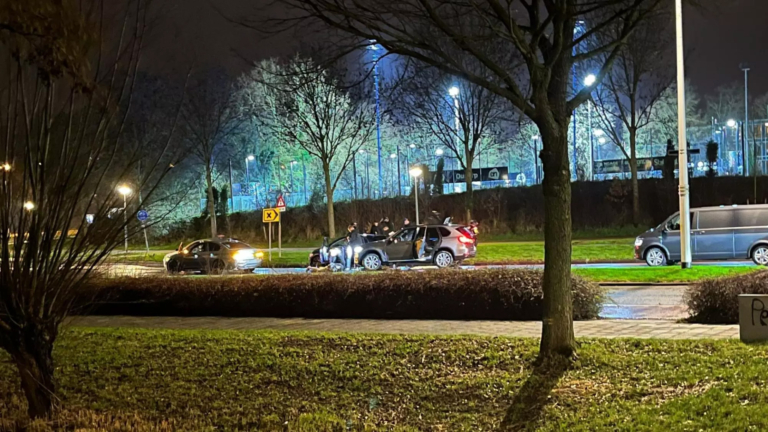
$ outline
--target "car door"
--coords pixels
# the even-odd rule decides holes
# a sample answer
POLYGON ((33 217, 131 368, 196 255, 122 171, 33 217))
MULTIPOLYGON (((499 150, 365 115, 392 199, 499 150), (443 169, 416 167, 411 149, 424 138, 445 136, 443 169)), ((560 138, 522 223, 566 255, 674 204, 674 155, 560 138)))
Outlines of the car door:
POLYGON ((387 257, 390 262, 395 261, 404 261, 413 259, 413 242, 416 229, 414 228, 409 228, 401 231, 388 240, 386 248, 387 257))
POLYGON ((426 232, 424 251, 424 259, 431 259, 435 252, 439 247, 441 243, 441 236, 439 231, 437 227, 429 227, 426 232))
POLYGON ((699 211, 698 222, 698 227, 693 231, 694 249, 693 258, 699 260, 733 259, 734 255, 734 212, 733 208, 722 208, 722 209, 699 211))
POLYGON ((768 233, 768 208, 747 208, 736 208, 734 215, 734 258, 748 258, 752 247, 757 241, 765 238, 768 233))
POLYGON ((183 263, 183 270, 187 270, 198 271, 202 270, 201 263, 201 257, 204 253, 204 242, 195 242, 186 247, 186 251, 188 251, 184 254, 183 263))
MULTIPOLYGON (((661 233, 661 243, 667 250, 669 255, 668 259, 672 261, 676 261, 680 260, 680 221, 679 214, 676 214, 667 221, 661 233)), ((696 219, 692 216, 692 222, 696 219)))
MULTIPOLYGON (((219 254, 222 253, 221 246, 219 243, 217 243, 206 241, 205 243, 203 257, 201 264, 205 269, 210 269, 211 264, 215 261, 219 259, 219 254)), ((221 261, 226 262, 226 259, 221 261)))

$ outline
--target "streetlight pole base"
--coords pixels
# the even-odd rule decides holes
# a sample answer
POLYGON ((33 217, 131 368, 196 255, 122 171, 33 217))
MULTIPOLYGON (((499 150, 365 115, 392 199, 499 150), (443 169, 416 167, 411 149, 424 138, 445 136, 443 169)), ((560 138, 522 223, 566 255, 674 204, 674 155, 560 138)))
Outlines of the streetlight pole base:
POLYGON ((684 269, 688 269, 692 268, 692 263, 690 262, 681 262, 681 268, 684 269))

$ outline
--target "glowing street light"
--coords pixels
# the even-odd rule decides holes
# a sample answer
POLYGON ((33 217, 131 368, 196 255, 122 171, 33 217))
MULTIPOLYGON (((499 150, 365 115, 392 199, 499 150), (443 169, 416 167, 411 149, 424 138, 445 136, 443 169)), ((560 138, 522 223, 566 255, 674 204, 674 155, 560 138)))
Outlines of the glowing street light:
POLYGON ((11 166, 9 163, 5 163, 0 167, 5 171, 10 171, 12 167, 11 166))
POLYGON ((408 146, 412 149, 416 148, 416 145, 412 143, 413 144, 411 144, 408 146))
POLYGON ((31 211, 36 208, 34 203, 30 201, 26 201, 23 205, 24 209, 28 211, 31 211))
POLYGON ((131 194, 133 190, 129 186, 125 185, 119 185, 117 191, 123 196, 124 200, 123 214, 124 218, 124 247, 126 254, 128 250, 128 234, 127 211, 127 196, 131 194))
POLYGON ((729 119, 726 124, 727 124, 728 127, 735 128, 737 123, 736 122, 734 119, 729 119))
POLYGON ((601 129, 597 129, 595 130, 594 131, 594 136, 599 137, 604 135, 604 131, 601 129))
POLYGON ((436 155, 438 156, 442 156, 444 152, 441 148, 438 148, 435 152, 436 155))
POLYGON ((604 137, 600 137, 598 140, 599 143, 601 144, 605 144, 606 140, 604 137))
POLYGON ((585 77, 584 82, 585 86, 589 87, 593 85, 596 81, 596 77, 594 74, 590 74, 585 77))
POLYGON ((419 213, 418 192, 419 185, 418 183, 418 179, 423 173, 421 168, 417 166, 413 166, 409 171, 410 175, 414 178, 414 193, 415 199, 416 225, 419 225, 419 213))
POLYGON ((456 98, 459 94, 459 88, 455 86, 451 86, 448 91, 450 96, 454 98, 456 98))

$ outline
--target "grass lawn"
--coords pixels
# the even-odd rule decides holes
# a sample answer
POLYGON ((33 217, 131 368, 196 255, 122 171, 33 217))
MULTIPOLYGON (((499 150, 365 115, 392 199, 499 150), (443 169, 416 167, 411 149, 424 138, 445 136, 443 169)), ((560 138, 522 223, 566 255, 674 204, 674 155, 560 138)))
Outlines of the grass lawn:
POLYGON ((575 274, 597 282, 629 282, 644 283, 689 282, 726 276, 733 276, 757 271, 763 269, 757 266, 749 267, 705 266, 695 266, 691 269, 683 270, 679 267, 668 267, 658 268, 644 267, 622 268, 576 268, 571 271, 575 274))
MULTIPOLYGON (((565 372, 531 372, 538 345, 536 339, 365 335, 335 335, 265 332, 74 329, 65 332, 54 350, 58 388, 65 408, 60 417, 73 428, 112 430, 236 430, 338 431, 351 430, 414 431, 485 431, 498 430, 579 431, 618 430, 649 431, 739 431, 768 429, 768 387, 764 386, 768 346, 748 346, 735 341, 682 341, 582 340, 578 363, 565 372)), ((14 430, 23 409, 15 371, 3 353, 0 365, 0 430, 14 430)))
MULTIPOLYGON (((467 261, 472 264, 495 263, 542 263, 544 259, 544 242, 515 242, 487 243, 479 242, 477 258, 467 261)), ((633 239, 626 238, 618 239, 578 240, 572 242, 573 247, 572 260, 578 262, 593 261, 627 261, 633 259, 633 239)))

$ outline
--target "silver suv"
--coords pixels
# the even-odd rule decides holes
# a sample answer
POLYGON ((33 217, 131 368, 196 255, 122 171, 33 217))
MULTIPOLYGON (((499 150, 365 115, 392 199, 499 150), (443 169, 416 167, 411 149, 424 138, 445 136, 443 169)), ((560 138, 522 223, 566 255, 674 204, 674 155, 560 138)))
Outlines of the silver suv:
POLYGON ((476 237, 467 227, 459 225, 419 225, 399 230, 385 240, 367 243, 356 253, 357 261, 367 270, 378 270, 384 265, 402 264, 407 265, 434 265, 441 268, 448 267, 476 255, 476 237))

